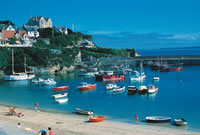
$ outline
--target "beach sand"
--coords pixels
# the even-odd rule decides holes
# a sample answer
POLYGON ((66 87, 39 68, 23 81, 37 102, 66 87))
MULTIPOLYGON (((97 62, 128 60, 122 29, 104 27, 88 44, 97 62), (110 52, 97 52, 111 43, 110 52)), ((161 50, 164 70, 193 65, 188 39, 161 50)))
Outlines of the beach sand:
POLYGON ((28 109, 22 108, 17 107, 16 110, 21 112, 25 115, 22 117, 18 117, 14 115, 8 115, 9 111, 9 107, 7 106, 0 106, 0 133, 4 132, 8 135, 26 135, 30 135, 37 134, 39 130, 43 128, 48 129, 46 128, 51 127, 53 130, 55 135, 123 135, 178 135, 200 135, 200 133, 185 130, 181 130, 169 128, 153 126, 145 125, 141 125, 131 124, 119 122, 114 121, 106 120, 102 122, 94 123, 89 122, 87 116, 75 115, 76 114, 60 113, 49 112, 43 111, 37 112, 32 109, 28 109), (18 130, 17 123, 20 123, 21 126, 19 132, 18 130))

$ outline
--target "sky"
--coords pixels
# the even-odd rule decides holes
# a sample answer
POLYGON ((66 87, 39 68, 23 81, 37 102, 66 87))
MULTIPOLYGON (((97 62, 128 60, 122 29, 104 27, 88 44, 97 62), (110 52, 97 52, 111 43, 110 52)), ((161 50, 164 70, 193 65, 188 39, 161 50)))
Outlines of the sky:
POLYGON ((200 0, 55 0, 57 1, 49 0, 8 0, 10 1, 0 0, 1 9, 0 20, 10 20, 18 26, 26 24, 31 16, 42 16, 51 18, 54 26, 66 26, 71 28, 74 23, 74 30, 84 33, 92 34, 93 38, 97 45, 105 47, 126 48, 157 48, 168 47, 191 46, 199 45, 200 37, 200 0), (122 42, 124 46, 121 46, 122 42))

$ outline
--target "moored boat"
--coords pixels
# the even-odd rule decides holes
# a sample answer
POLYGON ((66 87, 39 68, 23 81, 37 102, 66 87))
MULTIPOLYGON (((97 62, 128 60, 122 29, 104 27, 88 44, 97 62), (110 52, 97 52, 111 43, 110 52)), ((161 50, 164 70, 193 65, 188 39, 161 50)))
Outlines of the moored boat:
POLYGON ((58 103, 64 103, 68 101, 68 98, 64 98, 66 99, 60 99, 54 100, 58 103))
POLYGON ((123 75, 106 75, 102 77, 103 79, 103 81, 107 81, 120 80, 124 80, 125 78, 125 76, 123 75))
POLYGON ((40 78, 36 78, 38 79, 32 79, 30 80, 32 84, 33 83, 39 83, 44 81, 44 79, 40 78))
POLYGON ((81 90, 91 90, 96 89, 96 84, 89 84, 85 82, 80 85, 82 86, 78 86, 78 89, 81 90))
POLYGON ((171 117, 159 116, 147 116, 146 118, 146 122, 156 123, 169 122, 171 121, 171 117))
POLYGON ((128 94, 133 94, 137 93, 137 90, 136 86, 128 86, 128 94))
POLYGON ((105 120, 105 116, 93 116, 95 117, 91 117, 88 119, 92 122, 99 122, 105 120))
POLYGON ((108 90, 112 90, 113 88, 117 88, 118 86, 116 84, 112 83, 108 83, 106 86, 107 91, 108 90))
POLYGON ((48 79, 43 81, 42 83, 41 81, 41 85, 53 85, 57 83, 53 80, 55 79, 49 78, 48 79))
POLYGON ((60 98, 65 97, 69 94, 67 93, 60 93, 62 94, 57 94, 51 96, 54 98, 60 98))
POLYGON ((143 85, 139 86, 138 90, 139 94, 146 94, 147 90, 147 86, 143 85))
POLYGON ((150 93, 148 94, 154 93, 158 91, 158 87, 157 87, 154 85, 148 85, 147 88, 147 93, 150 93))
POLYGON ((125 86, 119 86, 115 88, 114 87, 112 91, 115 92, 119 92, 125 90, 125 86))
POLYGON ((76 108, 76 113, 86 115, 92 115, 93 113, 93 111, 80 109, 81 108, 76 108))
POLYGON ((175 126, 183 126, 187 125, 187 121, 183 118, 175 118, 174 121, 175 126))
POLYGON ((159 80, 161 78, 159 76, 155 76, 154 75, 153 80, 159 80))
POLYGON ((58 87, 54 87, 53 90, 54 91, 56 91, 65 90, 69 88, 69 86, 62 86, 58 87))
POLYGON ((27 80, 29 79, 27 74, 25 73, 14 73, 14 74, 7 76, 4 77, 4 80, 9 81, 14 81, 27 80))

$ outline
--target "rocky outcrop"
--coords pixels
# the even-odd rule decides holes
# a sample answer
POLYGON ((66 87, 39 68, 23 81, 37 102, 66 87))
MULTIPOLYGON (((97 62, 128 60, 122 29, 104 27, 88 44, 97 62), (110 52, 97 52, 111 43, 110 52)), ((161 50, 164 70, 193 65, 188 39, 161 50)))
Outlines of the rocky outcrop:
POLYGON ((62 67, 59 65, 54 65, 50 67, 49 68, 49 73, 53 74, 56 73, 64 73, 73 72, 75 68, 75 67, 71 65, 70 67, 65 67, 67 66, 62 67))

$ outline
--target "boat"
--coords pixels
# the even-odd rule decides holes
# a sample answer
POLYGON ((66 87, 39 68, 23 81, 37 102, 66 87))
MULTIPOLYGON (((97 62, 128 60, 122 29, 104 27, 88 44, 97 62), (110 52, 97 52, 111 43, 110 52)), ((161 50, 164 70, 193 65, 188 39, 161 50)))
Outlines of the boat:
POLYGON ((105 75, 101 78, 103 78, 103 81, 107 81, 120 80, 124 80, 125 78, 125 76, 123 75, 105 75))
POLYGON ((9 81, 17 81, 28 80, 29 78, 27 74, 28 73, 15 73, 14 68, 14 53, 12 48, 12 74, 10 75, 5 76, 4 79, 4 80, 9 81))
POLYGON ((79 88, 77 89, 82 90, 91 90, 96 89, 96 84, 89 84, 85 82, 84 82, 80 84, 82 85, 77 87, 79 88))
POLYGON ((68 101, 68 98, 64 98, 66 99, 60 99, 54 100, 58 103, 64 103, 68 101))
POLYGON ((128 86, 128 94, 133 94, 137 93, 137 90, 136 86, 128 86))
POLYGON ((125 90, 125 86, 119 86, 115 88, 114 87, 112 91, 115 92, 119 92, 125 90))
POLYGON ((87 72, 81 72, 80 71, 79 76, 88 76, 95 77, 96 74, 98 74, 98 72, 89 72, 85 71, 87 72))
POLYGON ((90 122, 99 122, 105 120, 105 116, 93 116, 95 117, 91 117, 89 118, 90 122))
POLYGON ((148 85, 147 88, 147 93, 150 93, 148 94, 154 93, 158 91, 158 87, 157 87, 154 85, 148 85))
POLYGON ((92 115, 93 113, 93 111, 80 109, 81 108, 76 108, 76 113, 86 115, 92 115))
POLYGON ((44 79, 40 78, 36 78, 38 79, 32 79, 30 80, 32 84, 33 83, 39 83, 44 81, 44 79))
POLYGON ((43 81, 42 83, 41 81, 41 85, 53 85, 57 83, 53 80, 55 79, 49 78, 48 79, 43 81))
POLYGON ((62 86, 58 87, 54 87, 53 90, 54 91, 56 91, 65 90, 69 88, 69 86, 62 86))
POLYGON ((174 121, 175 126, 183 126, 187 125, 187 121, 183 118, 175 118, 174 121))
POLYGON ((147 86, 143 85, 139 86, 138 90, 139 94, 146 94, 147 90, 147 86))
POLYGON ((112 90, 113 88, 117 88, 118 86, 116 84, 112 83, 108 83, 106 86, 107 91, 108 90, 112 90))
POLYGON ((60 98, 65 97, 69 94, 67 93, 64 93, 60 94, 52 95, 53 98, 60 98))
POLYGON ((137 71, 133 71, 135 72, 135 76, 131 75, 130 78, 131 81, 143 81, 146 77, 146 76, 143 70, 143 65, 141 61, 140 66, 140 73, 137 71))
POLYGON ((169 122, 171 121, 171 117, 159 116, 147 116, 146 118, 146 122, 156 123, 169 122))
POLYGON ((159 80, 161 78, 159 76, 155 76, 154 75, 153 80, 159 80))

